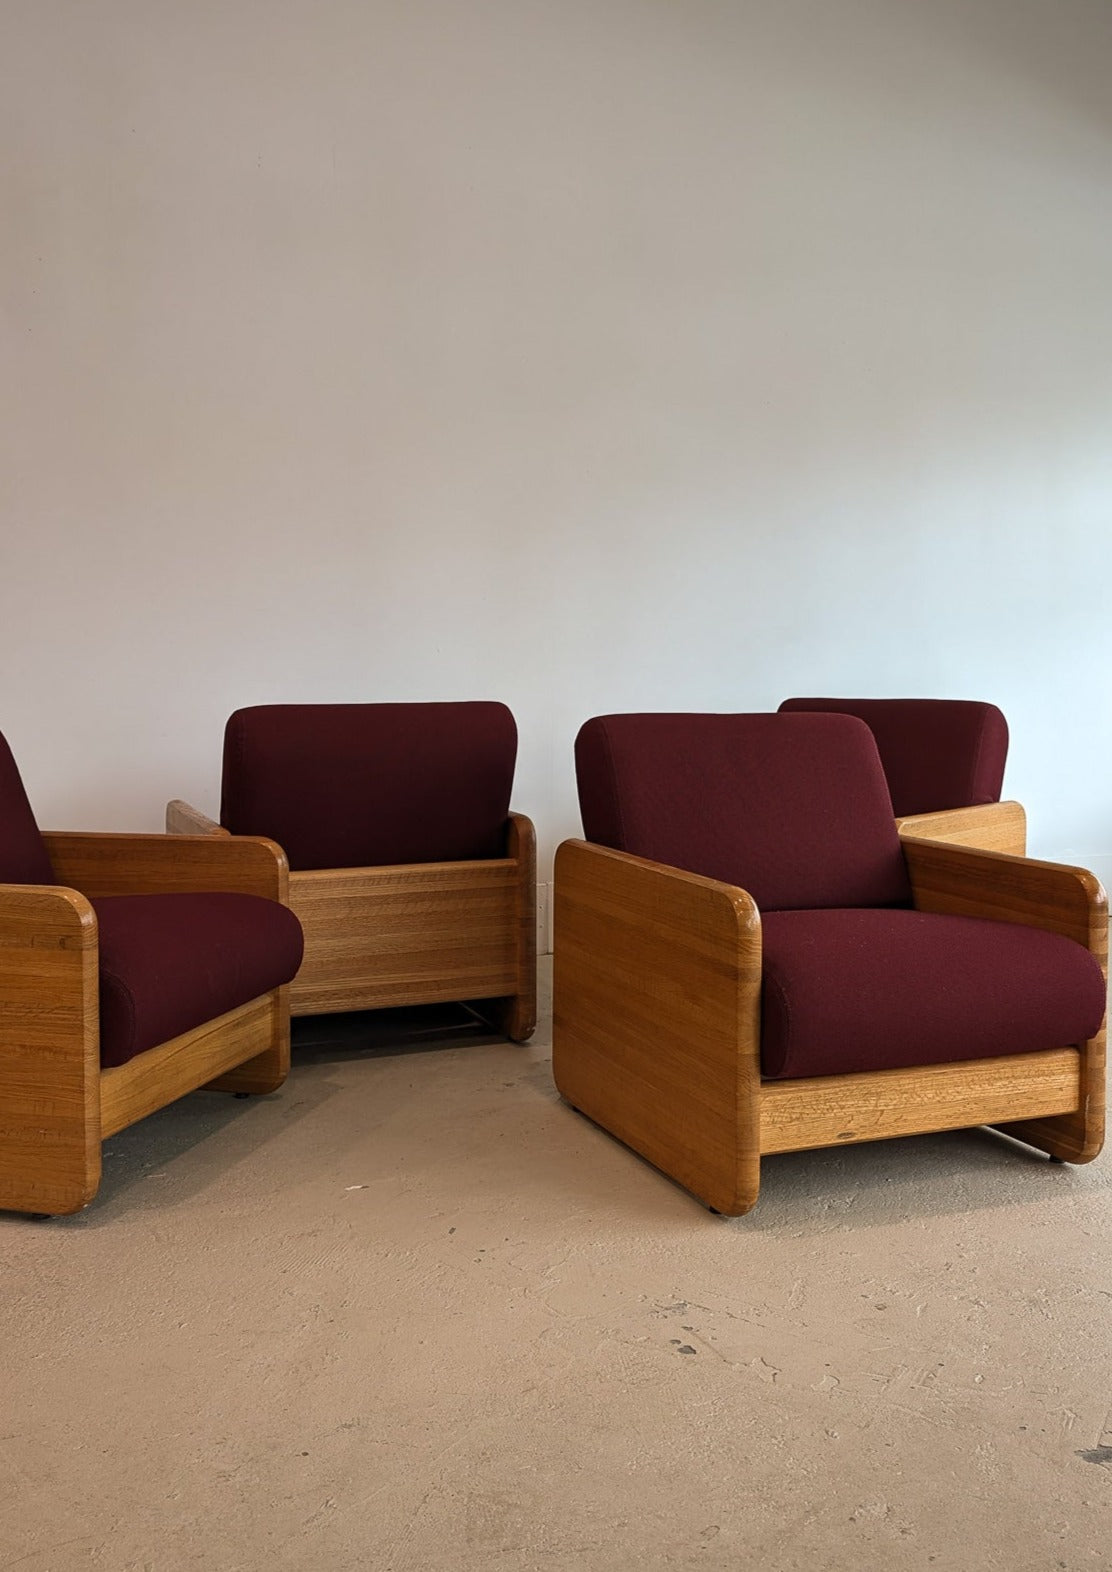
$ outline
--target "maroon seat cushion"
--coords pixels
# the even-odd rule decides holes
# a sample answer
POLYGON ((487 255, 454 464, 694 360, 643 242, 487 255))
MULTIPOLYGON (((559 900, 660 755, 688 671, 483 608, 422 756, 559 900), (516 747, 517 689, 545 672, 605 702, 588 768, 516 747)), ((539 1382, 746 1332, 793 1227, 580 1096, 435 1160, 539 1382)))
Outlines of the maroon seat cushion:
POLYGON ((746 888, 763 910, 909 904, 911 892, 877 749, 866 724, 850 716, 830 714, 632 714, 596 717, 583 724, 576 742, 576 767, 584 832, 591 841, 746 888))
POLYGON ((503 855, 517 747, 516 724, 507 706, 492 702, 401 704, 271 705, 240 709, 230 717, 225 731, 221 824, 234 834, 265 835, 281 844, 294 870, 495 858, 503 855))
POLYGON ((1081 1043, 1098 1032, 1105 1008, 1105 987, 1100 967, 1088 951, 1072 940, 1020 925, 903 910, 858 910, 772 912, 763 918, 762 1072, 775 1079, 817 1076, 979 1059, 1081 1043))
POLYGON ((780 712, 836 712, 852 714, 865 721, 873 732, 887 779, 895 815, 899 816, 995 802, 1000 799, 1008 747, 1008 727, 999 708, 984 702, 925 699, 873 699, 791 698, 780 705, 780 712))
POLYGON ((101 1062, 105 1067, 125 1063, 137 1054, 188 1031, 291 980, 301 964, 303 944, 300 922, 286 906, 257 896, 232 893, 201 893, 102 897, 92 901, 99 925, 100 1011, 101 1062))
POLYGON ((55 884, 56 880, 43 840, 32 811, 16 765, 6 740, 0 735, 0 883, 55 884))

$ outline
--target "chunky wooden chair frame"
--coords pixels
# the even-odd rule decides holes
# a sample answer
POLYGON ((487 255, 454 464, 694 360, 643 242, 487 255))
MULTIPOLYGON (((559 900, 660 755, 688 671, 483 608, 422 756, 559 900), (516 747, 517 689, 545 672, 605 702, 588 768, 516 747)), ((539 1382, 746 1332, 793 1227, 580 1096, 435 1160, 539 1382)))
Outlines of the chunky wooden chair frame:
MULTIPOLYGON (((289 991, 294 1016, 462 1000, 513 1041, 526 1041, 536 1027, 536 859, 534 826, 524 814, 509 814, 504 856, 498 859, 296 871, 289 873, 289 905, 304 926, 305 959, 289 991)), ((188 804, 177 799, 166 806, 166 832, 228 838, 227 829, 188 804)))
POLYGON ((286 901, 288 872, 284 854, 270 841, 252 838, 170 840, 158 835, 47 832, 44 839, 59 885, 0 884, 0 1208, 40 1214, 68 1214, 87 1206, 100 1185, 102 1140, 198 1087, 238 1093, 271 1093, 283 1083, 289 1070, 288 988, 278 988, 115 1067, 101 1068, 99 1051, 97 918, 89 900, 103 896, 228 891, 286 901))
MULTIPOLYGON (((1038 1052, 959 1063, 805 1079, 762 1081, 760 1071, 761 917, 753 899, 740 888, 583 841, 567 841, 556 857, 553 1058, 556 1086, 568 1102, 669 1175, 715 1212, 740 1216, 757 1203, 762 1158, 779 1153, 973 1126, 992 1126, 1063 1161, 1087 1163, 1102 1150, 1105 1120, 1105 1029, 1088 1041, 1038 1052)), ((917 909, 1034 926, 1075 939, 1095 955, 1107 977, 1108 919, 1106 896, 1097 878, 1084 870, 916 836, 907 822, 900 831, 917 909)))

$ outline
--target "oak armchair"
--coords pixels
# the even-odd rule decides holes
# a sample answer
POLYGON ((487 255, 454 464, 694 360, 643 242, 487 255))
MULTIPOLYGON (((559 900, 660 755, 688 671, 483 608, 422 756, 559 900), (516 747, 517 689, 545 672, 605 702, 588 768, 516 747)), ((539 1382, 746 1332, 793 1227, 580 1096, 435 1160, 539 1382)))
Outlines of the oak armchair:
POLYGON ((780 712, 848 713, 863 719, 872 731, 885 773, 899 827, 910 834, 1023 855, 1026 849, 1026 818, 1021 803, 1000 800, 1009 739, 1006 718, 995 705, 976 701, 915 699, 790 698, 780 704, 780 712))
POLYGON ((102 1140, 200 1086, 246 1094, 273 1092, 289 1070, 288 984, 301 959, 301 929, 285 905, 287 870, 281 851, 268 841, 189 839, 174 843, 159 835, 39 832, 8 745, 0 737, 0 1208, 42 1214, 72 1213, 90 1202, 100 1185, 102 1140))
POLYGON ((264 705, 235 711, 225 729, 220 823, 179 800, 167 805, 168 833, 263 834, 280 843, 290 860, 289 899, 305 933, 305 960, 290 990, 294 1016, 462 1000, 513 1040, 525 1041, 534 1030, 536 1015, 535 842, 532 822, 509 809, 518 742, 512 713, 499 702, 437 703, 264 705))
POLYGON ((762 1158, 775 1153, 978 1125, 992 1125, 1060 1159, 1081 1163, 1098 1155, 1104 1136, 1106 897, 1096 877, 1082 870, 949 843, 899 837, 874 743, 863 721, 841 714, 709 715, 596 716, 580 730, 575 756, 586 841, 565 841, 556 857, 553 1069, 563 1098, 721 1213, 742 1214, 757 1201, 762 1158))

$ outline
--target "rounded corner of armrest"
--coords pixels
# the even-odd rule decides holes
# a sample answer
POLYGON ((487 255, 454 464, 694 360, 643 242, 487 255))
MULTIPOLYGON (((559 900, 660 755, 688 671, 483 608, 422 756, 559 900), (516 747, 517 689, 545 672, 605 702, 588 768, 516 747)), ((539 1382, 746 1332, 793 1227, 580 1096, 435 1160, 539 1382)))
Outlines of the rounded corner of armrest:
POLYGON ((1086 869, 1080 869, 1079 872, 1082 876, 1082 884, 1089 899, 1090 905, 1093 910, 1107 916, 1109 907, 1109 903, 1107 891, 1101 879, 1094 873, 1086 869))
POLYGON ((289 874, 289 860, 282 846, 271 838, 262 836, 227 836, 229 843, 233 844, 245 842, 256 846, 273 858, 280 874, 289 874))
POLYGON ((174 830, 172 822, 176 816, 186 813, 192 814, 194 811, 191 804, 180 798, 167 799, 164 812, 165 834, 172 834, 179 833, 174 830))
POLYGON ((535 824, 529 816, 516 810, 511 810, 508 815, 506 826, 504 855, 530 862, 535 860, 537 839, 535 824))
POLYGON ((64 899, 83 929, 89 929, 95 938, 97 929, 97 920, 95 911, 88 897, 76 889, 66 886, 48 886, 43 888, 64 899))
POLYGON ((88 897, 75 888, 60 884, 30 885, 0 885, 5 898, 0 911, 0 924, 4 915, 11 915, 29 928, 37 921, 52 926, 56 932, 63 927, 74 937, 80 936, 83 948, 95 948, 98 943, 98 923, 95 911, 88 897))
POLYGON ((230 834, 221 824, 184 799, 177 798, 168 800, 165 810, 165 834, 178 837, 187 836, 209 838, 225 838, 230 834))
POLYGON ((568 838, 558 844, 554 854, 554 870, 570 858, 576 856, 585 850, 589 850, 593 844, 579 838, 568 838))
POLYGON ((739 887, 732 887, 731 895, 732 904, 740 927, 745 933, 759 933, 761 929, 761 913, 756 901, 749 892, 739 887))

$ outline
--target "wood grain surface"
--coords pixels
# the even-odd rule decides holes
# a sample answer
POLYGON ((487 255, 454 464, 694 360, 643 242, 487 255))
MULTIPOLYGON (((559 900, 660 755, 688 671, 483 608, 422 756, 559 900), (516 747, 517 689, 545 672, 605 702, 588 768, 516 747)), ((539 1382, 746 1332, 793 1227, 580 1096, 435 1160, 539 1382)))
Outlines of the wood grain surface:
POLYGON ((290 906, 303 923, 306 957, 291 989, 291 1008, 296 1015, 507 995, 516 991, 518 942, 515 909, 518 868, 509 858, 504 860, 293 872, 290 877, 290 906))
POLYGON ((902 837, 909 836, 939 840, 1024 856, 1026 849, 1026 817, 1024 808, 1016 800, 906 816, 895 821, 902 837))
POLYGON ((996 1123, 1003 1119, 1062 1114, 1079 1106, 1080 1055, 1074 1047, 997 1058, 930 1066, 826 1077, 764 1082, 761 1093, 761 1151, 766 1154, 839 1145, 996 1123))
POLYGON ((557 1089, 572 1104, 720 1212, 737 1216, 755 1204, 759 1187, 759 1059, 760 921, 753 899, 735 887, 581 841, 567 841, 557 851, 555 881, 553 1067, 557 1089))
POLYGON ((285 902, 287 894, 288 866, 284 852, 274 842, 261 838, 79 832, 45 832, 44 839, 58 882, 79 890, 90 898, 123 894, 222 892, 250 893, 285 902))
POLYGON ((103 1069, 100 1078, 101 1128, 104 1139, 189 1092, 207 1085, 213 1090, 269 1092, 281 1085, 289 1070, 289 1038, 288 1015, 282 990, 275 990, 137 1056, 124 1065, 103 1069), (272 1073, 248 1069, 260 1058, 268 1062, 272 1073))
POLYGON ((33 1212, 66 1213, 78 1210, 90 1200, 99 1183, 101 1134, 99 1092, 97 925, 92 908, 83 896, 64 888, 0 884, 0 1208, 33 1212))
POLYGON ((180 798, 167 802, 165 814, 166 833, 177 835, 194 835, 229 836, 230 832, 209 816, 180 798))

